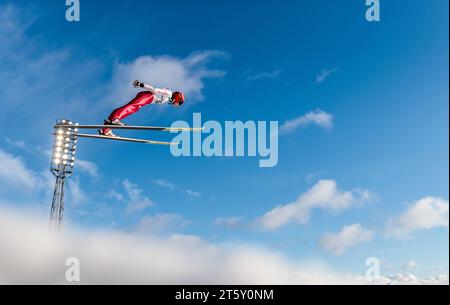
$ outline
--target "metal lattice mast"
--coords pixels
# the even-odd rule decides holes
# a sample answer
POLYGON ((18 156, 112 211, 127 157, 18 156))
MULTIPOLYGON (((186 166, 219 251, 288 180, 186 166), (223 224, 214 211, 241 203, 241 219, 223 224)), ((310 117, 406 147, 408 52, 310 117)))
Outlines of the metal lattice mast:
POLYGON ((62 230, 62 224, 64 209, 64 189, 65 179, 57 176, 56 181, 55 189, 54 191, 52 204, 49 225, 51 230, 58 231, 62 230))
POLYGON ((51 171, 56 178, 56 182, 53 197, 49 223, 50 230, 59 231, 63 230, 64 202, 64 187, 66 178, 70 176, 73 172, 76 151, 77 137, 77 125, 67 120, 59 120, 55 126, 55 141, 53 149, 53 154, 52 158, 51 171))

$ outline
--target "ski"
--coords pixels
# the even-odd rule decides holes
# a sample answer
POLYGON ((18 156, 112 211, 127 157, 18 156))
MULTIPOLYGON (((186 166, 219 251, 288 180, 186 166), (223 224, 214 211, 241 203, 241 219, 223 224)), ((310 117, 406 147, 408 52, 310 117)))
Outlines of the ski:
POLYGON ((146 130, 155 131, 176 132, 200 132, 204 130, 204 128, 185 128, 169 127, 147 126, 131 126, 127 125, 123 126, 115 125, 55 125, 54 128, 59 128, 82 129, 101 129, 108 128, 106 129, 127 130, 146 130))
POLYGON ((177 145, 180 143, 176 142, 166 142, 149 140, 130 138, 123 137, 117 136, 105 136, 101 135, 83 134, 77 134, 76 137, 83 138, 88 138, 99 139, 110 140, 119 141, 130 142, 146 144, 161 145, 177 145))

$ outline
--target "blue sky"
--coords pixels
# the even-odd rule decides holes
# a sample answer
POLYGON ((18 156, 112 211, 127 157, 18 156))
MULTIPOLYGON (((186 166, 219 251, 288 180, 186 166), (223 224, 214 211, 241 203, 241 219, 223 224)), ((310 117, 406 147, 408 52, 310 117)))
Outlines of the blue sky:
MULTIPOLYGON (((81 1, 81 22, 66 22, 64 1, 19 1, 0 3, 0 37, 4 41, 0 47, 0 97, 3 107, 0 113, 0 148, 4 160, 15 160, 23 175, 8 177, 6 168, 1 171, 0 204, 35 209, 45 213, 50 209, 51 181, 48 172, 52 125, 57 118, 65 117, 80 123, 100 123, 114 107, 131 99, 135 91, 127 81, 132 70, 155 79, 141 79, 156 83, 166 74, 169 83, 179 76, 171 76, 197 55, 207 58, 175 83, 187 89, 187 105, 181 109, 149 106, 126 122, 141 125, 169 125, 176 120, 192 121, 192 113, 201 112, 204 120, 274 120, 282 124, 318 109, 332 115, 333 128, 324 129, 318 123, 300 127, 280 137, 279 162, 275 168, 259 168, 256 158, 173 158, 168 148, 81 140, 78 156, 82 161, 69 185, 66 214, 68 220, 78 226, 130 231, 156 215, 165 215, 163 228, 158 234, 180 233, 199 236, 208 242, 254 244, 272 249, 295 260, 321 259, 340 271, 364 274, 366 257, 380 257, 387 272, 402 271, 400 267, 411 260, 419 264, 413 272, 428 276, 433 268, 448 274, 448 167, 449 146, 448 139, 448 1, 381 1, 381 22, 366 22, 364 1, 248 1, 233 6, 227 1, 81 1), (332 214, 317 207, 306 224, 293 222, 273 230, 264 230, 255 224, 260 217, 277 206, 291 203, 322 181, 334 181, 340 191, 352 193, 355 199, 350 208, 332 214), (410 238, 386 238, 389 225, 427 196, 433 204, 441 198, 447 209, 447 224, 431 224, 431 228, 412 230, 410 238), (336 234, 355 223, 374 236, 348 247, 341 256, 325 249, 319 243, 327 232, 336 234), (151 72, 138 64, 141 56, 158 62, 163 56, 171 65, 164 71, 164 61, 151 72), (232 229, 217 225, 218 218, 237 218, 232 229), (134 201, 150 206, 131 212, 126 209, 134 201), (356 202, 361 190, 370 192, 370 200, 356 202), (33 180, 25 190, 17 186, 23 179, 33 180), (191 79, 200 82, 200 87, 186 85, 191 79)), ((131 136, 168 140, 171 136, 130 131, 131 136)))

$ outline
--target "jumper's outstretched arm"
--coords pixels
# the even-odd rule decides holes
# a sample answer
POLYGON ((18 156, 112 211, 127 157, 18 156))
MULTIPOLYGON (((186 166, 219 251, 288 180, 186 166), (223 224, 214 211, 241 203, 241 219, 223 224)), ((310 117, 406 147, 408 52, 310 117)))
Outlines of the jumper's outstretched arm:
POLYGON ((136 79, 133 83, 134 87, 137 88, 144 88, 152 92, 153 94, 155 91, 155 87, 152 86, 148 84, 146 84, 137 80, 136 79))

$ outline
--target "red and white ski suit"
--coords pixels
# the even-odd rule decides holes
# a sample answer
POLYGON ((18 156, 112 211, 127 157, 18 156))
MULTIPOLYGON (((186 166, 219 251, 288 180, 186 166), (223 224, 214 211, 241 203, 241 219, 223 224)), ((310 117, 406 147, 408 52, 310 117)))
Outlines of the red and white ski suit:
MULTIPOLYGON (((149 91, 143 91, 138 93, 135 98, 125 105, 116 109, 112 112, 108 118, 109 122, 113 122, 115 120, 121 120, 135 113, 145 106, 151 104, 161 104, 170 103, 173 92, 169 89, 165 89, 155 88, 149 85, 144 85, 144 88, 149 91)), ((111 130, 106 128, 101 131, 105 134, 111 130)))

